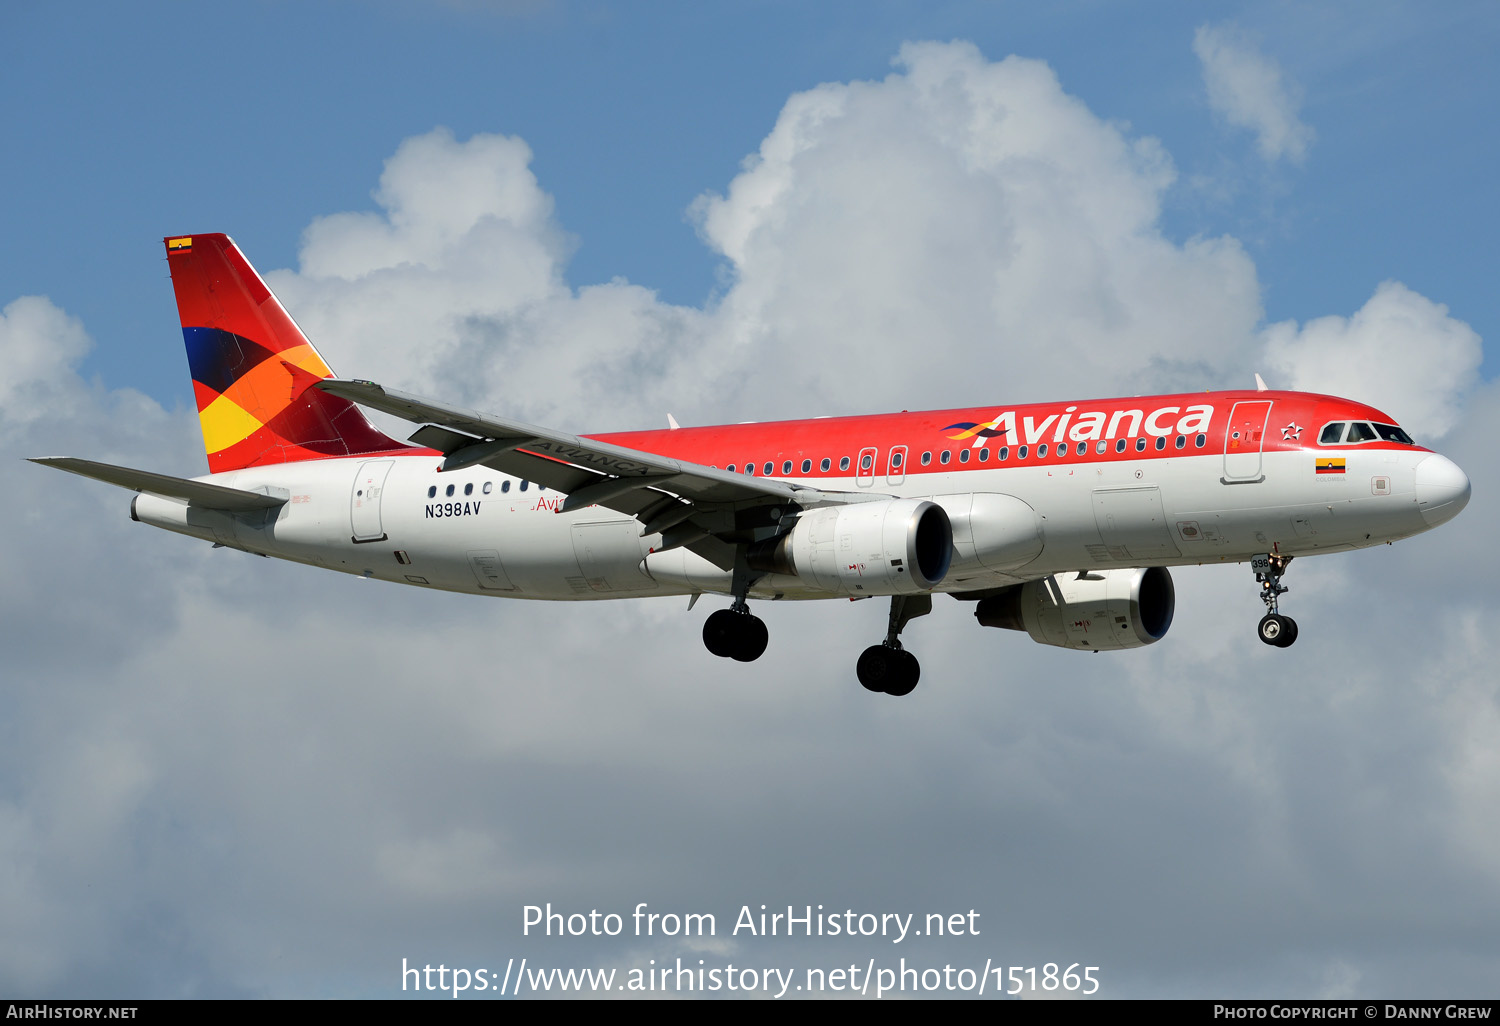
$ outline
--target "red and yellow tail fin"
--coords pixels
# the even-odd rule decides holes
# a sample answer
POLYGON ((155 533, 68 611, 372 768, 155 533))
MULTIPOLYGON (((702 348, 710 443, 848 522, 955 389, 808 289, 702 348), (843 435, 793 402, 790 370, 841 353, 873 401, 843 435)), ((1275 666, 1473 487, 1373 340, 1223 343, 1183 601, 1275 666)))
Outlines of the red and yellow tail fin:
POLYGON ((375 428, 356 405, 310 386, 334 374, 230 238, 220 233, 165 238, 165 245, 184 336, 210 471, 216 473, 260 465, 410 449, 375 428))

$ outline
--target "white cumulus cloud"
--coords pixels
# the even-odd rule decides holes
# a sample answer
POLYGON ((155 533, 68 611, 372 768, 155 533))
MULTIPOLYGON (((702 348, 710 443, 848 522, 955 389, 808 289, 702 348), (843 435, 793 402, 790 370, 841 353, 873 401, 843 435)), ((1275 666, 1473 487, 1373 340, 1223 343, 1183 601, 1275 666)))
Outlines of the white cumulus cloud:
POLYGON ((1299 119, 1301 99, 1299 87, 1285 75, 1277 62, 1261 53, 1244 32, 1231 25, 1203 25, 1196 30, 1192 48, 1199 59, 1211 109, 1232 125, 1255 132, 1260 153, 1269 162, 1285 157, 1300 164, 1314 138, 1314 130, 1299 119))
MULTIPOLYGON (((1497 705, 1483 625, 1496 616, 1483 519, 1470 512, 1431 537, 1461 539, 1460 559, 1422 538, 1377 551, 1296 562, 1286 609, 1299 617, 1304 640, 1272 652, 1253 638, 1257 592, 1246 567, 1183 568, 1174 631, 1160 646, 1091 658, 975 626, 969 605, 942 598, 903 638, 923 661, 921 688, 907 700, 877 700, 853 679, 856 654, 885 633, 884 603, 761 603, 772 646, 754 667, 716 660, 697 638, 709 600, 510 603, 399 588, 257 558, 128 523, 127 495, 0 460, 0 528, 16 545, 0 578, 0 989, 18 993, 382 995, 396 986, 401 957, 461 964, 519 936, 522 905, 720 915, 720 941, 737 957, 830 966, 871 952, 856 941, 724 937, 740 903, 924 912, 977 908, 990 940, 1008 950, 1063 951, 1084 939, 1116 993, 1343 992, 1374 978, 1419 990, 1453 953, 1431 937, 1462 935, 1482 954, 1495 948, 1499 820, 1492 755, 1497 705)), ((698 308, 663 304, 647 286, 569 282, 571 244, 519 138, 437 131, 405 141, 386 162, 373 211, 330 215, 305 235, 300 268, 270 275, 274 288, 343 372, 576 430, 1242 384, 1254 367, 1370 401, 1481 450, 1500 416, 1492 395, 1476 420, 1473 333, 1444 308, 1392 282, 1357 313, 1263 326, 1254 264, 1233 237, 1173 242, 1159 226, 1169 155, 1098 118, 1041 62, 921 43, 881 82, 831 83, 793 96, 740 174, 694 206, 704 240, 727 270, 723 291, 698 308)), ((1 384, 0 434, 8 455, 59 452, 190 474, 204 465, 193 411, 163 409, 78 379, 82 327, 42 299, 7 307, 0 354, 30 369, 1 384)), ((556 964, 640 964, 704 956, 679 940, 564 939, 537 950, 556 964)), ((971 956, 970 938, 929 938, 932 964, 971 956)), ((1475 475, 1475 497, 1497 480, 1493 458, 1456 454, 1475 475)))
POLYGON ((1396 419, 1421 439, 1439 438, 1450 431, 1461 414, 1463 397, 1478 381, 1478 369, 1483 356, 1480 337, 1467 324, 1451 317, 1446 306, 1429 300, 1396 281, 1380 283, 1372 297, 1352 317, 1326 316, 1299 327, 1290 321, 1270 325, 1264 333, 1266 355, 1279 387, 1344 396, 1372 404, 1396 419))

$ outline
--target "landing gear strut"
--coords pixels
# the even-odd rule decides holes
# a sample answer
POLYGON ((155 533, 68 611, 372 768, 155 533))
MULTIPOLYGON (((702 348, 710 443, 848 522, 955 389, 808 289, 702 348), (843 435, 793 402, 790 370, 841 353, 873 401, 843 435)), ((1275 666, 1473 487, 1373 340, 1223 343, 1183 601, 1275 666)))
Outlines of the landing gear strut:
POLYGON ((1259 621, 1258 635, 1265 644, 1282 648, 1289 647, 1297 640, 1298 628, 1295 620, 1279 613, 1278 606, 1279 596, 1290 590, 1280 583, 1292 557, 1276 554, 1256 555, 1252 560, 1252 568, 1261 587, 1261 597, 1269 612, 1259 621))
POLYGON ((898 636, 910 620, 929 613, 932 607, 931 595, 893 596, 886 640, 882 644, 871 646, 862 653, 857 663, 856 672, 861 685, 871 692, 900 696, 908 695, 916 686, 920 677, 920 667, 917 659, 903 648, 898 636))

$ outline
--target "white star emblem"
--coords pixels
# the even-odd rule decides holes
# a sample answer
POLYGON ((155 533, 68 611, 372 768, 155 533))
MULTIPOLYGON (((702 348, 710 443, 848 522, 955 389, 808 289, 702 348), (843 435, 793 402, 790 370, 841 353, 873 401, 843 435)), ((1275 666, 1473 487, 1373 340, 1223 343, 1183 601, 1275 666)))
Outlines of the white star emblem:
POLYGON ((1292 422, 1282 428, 1283 440, 1300 440, 1300 435, 1302 428, 1292 422))

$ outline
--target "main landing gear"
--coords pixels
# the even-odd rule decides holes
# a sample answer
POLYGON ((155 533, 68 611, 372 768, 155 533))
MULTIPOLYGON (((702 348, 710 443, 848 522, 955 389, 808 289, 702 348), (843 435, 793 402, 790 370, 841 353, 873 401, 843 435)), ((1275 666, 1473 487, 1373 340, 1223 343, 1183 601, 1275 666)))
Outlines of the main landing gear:
POLYGON ((730 609, 716 611, 709 616, 703 627, 703 641, 712 655, 751 663, 764 653, 768 644, 768 631, 763 621, 750 613, 746 597, 755 577, 747 564, 744 547, 737 554, 732 580, 733 603, 730 609))
POLYGON ((1280 583, 1292 556, 1266 554, 1254 557, 1251 564, 1261 588, 1261 597, 1268 611, 1258 624, 1258 635, 1265 644, 1282 648, 1289 647, 1297 640, 1298 628, 1295 620, 1278 612, 1278 597, 1290 590, 1280 583))
POLYGON ((920 667, 917 659, 903 648, 899 640, 899 634, 910 620, 929 613, 932 607, 931 595, 893 596, 887 636, 882 644, 871 646, 861 654, 856 669, 860 684, 871 692, 900 696, 908 695, 915 689, 920 677, 920 667))
POLYGON ((749 612, 748 605, 739 599, 731 608, 718 610, 711 614, 703 626, 703 639, 706 647, 712 654, 745 662, 752 662, 763 654, 768 644, 768 631, 763 621, 749 612))

